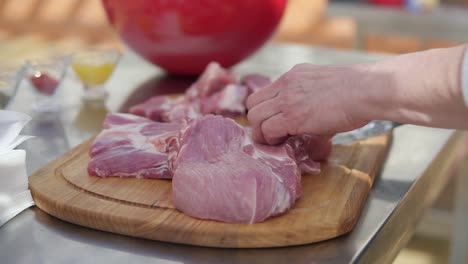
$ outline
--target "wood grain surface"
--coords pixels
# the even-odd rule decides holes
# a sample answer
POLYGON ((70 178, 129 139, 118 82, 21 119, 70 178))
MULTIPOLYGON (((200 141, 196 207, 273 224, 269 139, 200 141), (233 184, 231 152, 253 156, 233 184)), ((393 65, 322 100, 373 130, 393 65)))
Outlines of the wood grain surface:
POLYGON ((195 219, 176 210, 171 202, 171 181, 165 180, 143 179, 107 178, 92 177, 87 174, 88 150, 92 141, 89 140, 37 171, 28 180, 36 205, 46 212, 60 219, 83 226, 105 231, 142 238, 186 244, 215 247, 246 248, 275 247, 306 244, 336 237, 351 231, 359 217, 377 172, 383 161, 390 142, 391 135, 382 135, 346 145, 335 145, 328 163, 323 164, 321 174, 302 176, 303 196, 287 214, 269 219, 262 223, 250 224, 230 224, 219 222, 195 219))

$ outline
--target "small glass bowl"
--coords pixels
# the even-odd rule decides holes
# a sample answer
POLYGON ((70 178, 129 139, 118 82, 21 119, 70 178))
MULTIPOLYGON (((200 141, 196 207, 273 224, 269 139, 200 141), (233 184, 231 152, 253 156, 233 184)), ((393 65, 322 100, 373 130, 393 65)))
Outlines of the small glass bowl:
POLYGON ((72 58, 71 67, 82 83, 84 87, 83 101, 103 101, 108 97, 108 93, 104 88, 105 84, 112 75, 120 58, 120 52, 116 49, 93 49, 75 53, 72 58))
POLYGON ((36 98, 32 107, 35 112, 55 112, 59 110, 60 106, 55 97, 57 91, 64 78, 70 61, 69 57, 48 57, 50 58, 35 60, 30 60, 25 63, 25 72, 24 77, 28 80, 34 91, 36 98))

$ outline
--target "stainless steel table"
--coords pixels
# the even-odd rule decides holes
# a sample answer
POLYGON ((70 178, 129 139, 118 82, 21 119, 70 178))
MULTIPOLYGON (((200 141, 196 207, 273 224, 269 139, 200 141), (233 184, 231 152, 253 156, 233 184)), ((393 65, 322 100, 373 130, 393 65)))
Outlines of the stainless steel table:
POLYGON ((466 9, 454 7, 451 8, 442 6, 430 12, 410 12, 404 9, 398 8, 385 8, 373 6, 366 3, 331 3, 327 6, 326 15, 332 17, 352 17, 357 24, 357 34, 355 48, 364 49, 365 36, 370 33, 373 34, 417 37, 425 44, 429 41, 451 41, 464 43, 468 41, 468 20, 466 19, 468 12, 466 9))
MULTIPOLYGON (((392 260, 410 237, 424 209, 428 208, 447 180, 447 176, 456 168, 464 153, 464 135, 449 130, 435 129, 405 125, 394 130, 394 139, 385 163, 374 185, 357 226, 350 234, 324 242, 310 245, 271 249, 219 249, 180 245, 146 240, 107 233, 73 225, 50 216, 36 208, 28 209, 0 228, 0 263, 9 263, 216 263, 384 263, 392 260)), ((98 132, 102 121, 107 111, 125 111, 128 106, 141 101, 153 94, 167 92, 181 92, 193 79, 164 76, 160 70, 146 63, 131 53, 126 53, 113 78, 107 85, 111 93, 105 108, 82 107, 80 100, 81 86, 70 76, 59 90, 64 107, 58 116, 36 116, 24 132, 38 137, 22 145, 28 152, 27 162, 29 173, 98 132)), ((298 62, 309 62, 320 64, 354 63, 379 59, 376 55, 353 52, 352 53, 290 45, 269 45, 235 69, 239 72, 263 72, 275 77, 298 62)), ((20 91, 10 109, 28 112, 32 97, 27 83, 23 83, 20 91)))

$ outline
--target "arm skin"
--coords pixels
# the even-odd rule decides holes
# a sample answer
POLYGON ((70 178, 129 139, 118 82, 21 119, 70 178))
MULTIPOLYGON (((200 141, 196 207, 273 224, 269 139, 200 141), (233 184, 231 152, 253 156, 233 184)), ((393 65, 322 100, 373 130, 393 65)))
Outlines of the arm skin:
POLYGON ((269 86, 250 96, 247 101, 248 118, 253 130, 254 139, 262 143, 277 144, 284 140, 288 135, 311 134, 323 136, 330 136, 340 132, 350 131, 362 126, 371 120, 389 120, 402 123, 408 123, 427 126, 460 129, 468 129, 468 109, 465 105, 461 89, 461 66, 466 46, 459 46, 453 48, 437 49, 398 56, 374 63, 338 66, 319 66, 308 64, 299 64, 281 76, 269 86))

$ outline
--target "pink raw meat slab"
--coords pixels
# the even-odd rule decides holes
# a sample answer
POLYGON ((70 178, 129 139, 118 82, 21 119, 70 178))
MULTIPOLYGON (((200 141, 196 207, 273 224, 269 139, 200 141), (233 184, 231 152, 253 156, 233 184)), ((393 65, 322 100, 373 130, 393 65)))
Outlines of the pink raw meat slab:
POLYGON ((199 218, 238 223, 249 223, 260 222, 270 217, 286 212, 295 202, 301 194, 300 185, 300 172, 292 154, 292 149, 288 144, 278 147, 266 146, 253 143, 243 127, 237 124, 231 119, 219 116, 207 115, 194 121, 182 131, 178 140, 172 140, 170 150, 175 153, 170 154, 173 171, 173 202, 178 209, 189 215, 199 218))
POLYGON ((88 171, 89 175, 104 177, 114 176, 125 177, 148 178, 161 178, 170 179, 172 175, 169 169, 167 159, 167 149, 165 141, 167 137, 177 134, 180 129, 180 125, 173 123, 162 123, 154 122, 149 119, 128 114, 109 114, 104 123, 104 129, 96 138, 93 143, 89 152, 91 159, 88 165, 88 171))

